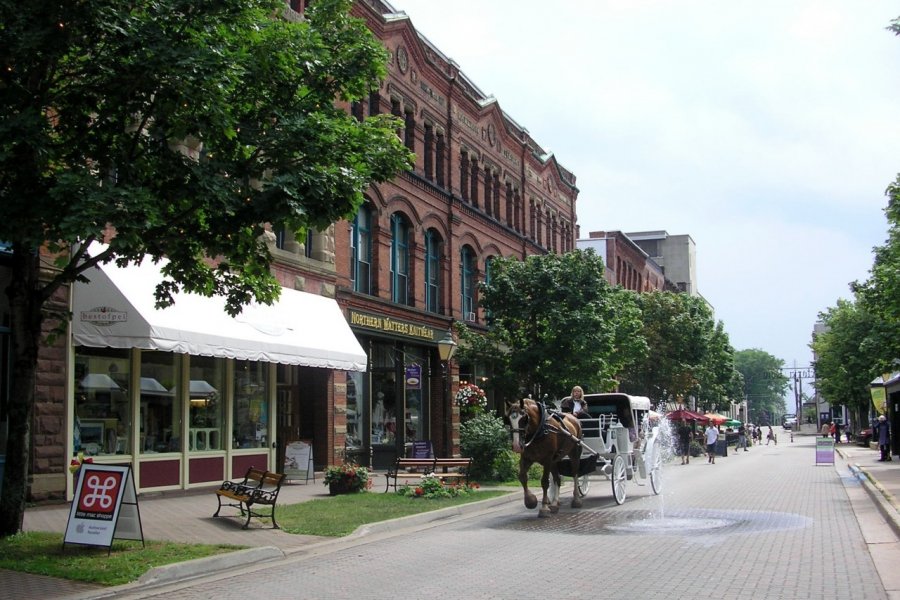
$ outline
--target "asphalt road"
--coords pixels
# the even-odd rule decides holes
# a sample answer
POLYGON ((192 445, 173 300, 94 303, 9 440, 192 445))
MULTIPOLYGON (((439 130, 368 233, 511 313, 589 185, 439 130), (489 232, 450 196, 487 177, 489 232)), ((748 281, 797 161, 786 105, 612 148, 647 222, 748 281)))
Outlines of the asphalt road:
MULTIPOLYGON (((671 462, 664 468, 664 494, 655 497, 647 486, 628 483, 628 498, 622 507, 614 503, 608 481, 596 476, 582 509, 563 508, 557 515, 542 520, 518 502, 413 528, 357 537, 342 543, 309 548, 283 560, 153 589, 106 591, 101 597, 134 598, 276 598, 341 599, 422 598, 611 599, 686 598, 699 599, 900 598, 900 552, 896 538, 845 465, 815 465, 814 437, 797 437, 793 443, 757 447, 707 464, 701 457, 684 466, 671 462)), ((570 487, 563 500, 571 499, 570 487)))

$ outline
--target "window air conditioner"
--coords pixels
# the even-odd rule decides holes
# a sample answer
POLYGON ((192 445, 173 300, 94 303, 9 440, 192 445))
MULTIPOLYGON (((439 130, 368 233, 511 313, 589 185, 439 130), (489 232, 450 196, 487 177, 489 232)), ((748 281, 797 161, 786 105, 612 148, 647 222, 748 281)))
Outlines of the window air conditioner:
POLYGON ((465 320, 469 322, 473 322, 476 320, 476 316, 475 312, 467 312, 465 318, 465 320))

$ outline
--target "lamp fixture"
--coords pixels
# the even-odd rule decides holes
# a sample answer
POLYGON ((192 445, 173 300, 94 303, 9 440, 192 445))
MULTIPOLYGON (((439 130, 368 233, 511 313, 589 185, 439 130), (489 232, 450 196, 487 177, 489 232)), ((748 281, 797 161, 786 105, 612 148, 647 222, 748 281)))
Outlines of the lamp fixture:
POLYGON ((438 346, 439 357, 442 362, 449 362, 453 357, 458 346, 456 342, 454 341, 451 329, 448 329, 443 338, 437 342, 438 346))

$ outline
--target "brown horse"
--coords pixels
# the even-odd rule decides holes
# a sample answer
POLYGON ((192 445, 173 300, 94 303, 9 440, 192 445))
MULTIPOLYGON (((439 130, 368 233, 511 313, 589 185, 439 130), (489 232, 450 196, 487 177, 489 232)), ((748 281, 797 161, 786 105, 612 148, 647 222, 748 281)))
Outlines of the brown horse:
MULTIPOLYGON (((514 452, 520 453, 519 480, 523 487, 525 507, 532 509, 537 506, 536 496, 528 489, 528 471, 532 464, 537 463, 543 466, 543 474, 541 480, 543 495, 539 516, 546 517, 550 513, 556 513, 559 508, 559 492, 561 481, 559 470, 559 461, 565 456, 569 456, 574 466, 579 464, 582 448, 580 442, 582 431, 579 421, 571 414, 551 411, 532 399, 528 398, 507 404, 506 415, 511 425, 514 452)), ((573 499, 571 504, 572 508, 581 508, 582 502, 578 486, 574 485, 573 499)))

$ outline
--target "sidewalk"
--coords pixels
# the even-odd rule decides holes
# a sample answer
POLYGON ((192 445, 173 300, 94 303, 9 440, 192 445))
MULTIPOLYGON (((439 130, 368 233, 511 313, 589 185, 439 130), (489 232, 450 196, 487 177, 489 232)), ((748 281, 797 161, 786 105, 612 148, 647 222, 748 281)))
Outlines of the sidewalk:
MULTIPOLYGON (((213 487, 200 490, 140 495, 138 499, 144 538, 148 540, 167 540, 185 543, 229 544, 247 546, 249 550, 154 569, 145 574, 136 585, 151 585, 207 573, 230 565, 246 565, 253 562, 277 559, 322 544, 339 543, 348 539, 289 534, 262 524, 253 518, 248 529, 241 529, 245 521, 234 508, 223 508, 218 518, 211 517, 218 505, 213 487)), ((21 597, 49 600, 59 598, 90 597, 92 592, 111 589, 106 587, 0 569, 0 589, 16 589, 21 597)), ((367 526, 364 532, 385 531, 420 524, 462 513, 520 499, 522 494, 510 495, 367 526)), ((25 512, 23 531, 56 531, 62 540, 68 520, 70 503, 29 508, 25 512)), ((321 474, 317 474, 315 481, 283 484, 279 496, 279 504, 293 504, 319 498, 329 498, 328 488, 323 483, 321 474)), ((375 477, 372 493, 382 493, 384 483, 381 477, 375 477)))

